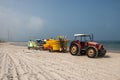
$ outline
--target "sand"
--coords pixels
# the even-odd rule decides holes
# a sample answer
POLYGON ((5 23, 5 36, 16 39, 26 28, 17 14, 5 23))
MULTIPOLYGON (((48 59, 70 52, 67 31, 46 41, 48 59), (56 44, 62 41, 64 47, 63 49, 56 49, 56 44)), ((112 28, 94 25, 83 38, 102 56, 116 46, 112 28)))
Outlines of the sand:
POLYGON ((53 52, 55 53, 50 53, 47 51, 32 50, 28 50, 27 47, 23 46, 19 46, 11 45, 8 43, 0 43, 0 80, 120 80, 120 54, 118 53, 114 53, 108 52, 105 57, 101 58, 89 58, 86 56, 73 56, 69 53, 61 53, 53 52))

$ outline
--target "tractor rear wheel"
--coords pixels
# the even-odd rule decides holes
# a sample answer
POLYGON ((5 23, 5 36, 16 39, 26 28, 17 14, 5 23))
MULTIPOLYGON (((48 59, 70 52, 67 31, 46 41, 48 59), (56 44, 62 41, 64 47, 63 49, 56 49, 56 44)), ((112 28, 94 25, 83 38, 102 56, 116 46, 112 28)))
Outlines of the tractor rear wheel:
POLYGON ((72 44, 70 47, 70 51, 71 55, 80 55, 80 49, 78 45, 76 44, 72 44))
POLYGON ((87 50, 87 56, 90 58, 94 58, 98 56, 98 52, 96 48, 92 47, 89 47, 87 50))

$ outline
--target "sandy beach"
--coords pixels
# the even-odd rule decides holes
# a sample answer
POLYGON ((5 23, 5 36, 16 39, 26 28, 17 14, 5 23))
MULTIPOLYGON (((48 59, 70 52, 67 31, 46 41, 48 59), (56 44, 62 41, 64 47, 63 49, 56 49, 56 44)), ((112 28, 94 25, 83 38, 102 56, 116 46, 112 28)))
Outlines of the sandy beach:
POLYGON ((53 52, 55 53, 50 53, 47 51, 32 50, 28 50, 27 47, 23 46, 19 46, 11 45, 8 43, 0 43, 0 80, 120 80, 120 54, 118 53, 107 52, 106 56, 102 58, 89 58, 86 56, 73 56, 69 53, 61 53, 53 52))

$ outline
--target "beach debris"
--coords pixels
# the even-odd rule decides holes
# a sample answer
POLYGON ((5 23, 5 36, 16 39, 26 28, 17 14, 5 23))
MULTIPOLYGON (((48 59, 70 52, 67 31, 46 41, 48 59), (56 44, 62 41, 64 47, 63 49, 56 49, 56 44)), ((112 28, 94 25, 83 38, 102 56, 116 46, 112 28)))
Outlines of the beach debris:
POLYGON ((104 49, 103 45, 93 41, 93 33, 92 35, 88 34, 74 34, 75 38, 72 42, 71 41, 69 52, 70 50, 71 55, 80 55, 85 54, 90 58, 101 57, 105 56, 106 52, 105 47, 104 49), (78 38, 79 36, 79 40, 78 38))
POLYGON ((36 39, 37 48, 40 50, 43 50, 43 45, 46 44, 46 39, 36 39))
POLYGON ((43 46, 46 42, 46 40, 42 39, 43 40, 39 39, 34 40, 36 41, 29 40, 28 43, 28 49, 43 50, 43 46))

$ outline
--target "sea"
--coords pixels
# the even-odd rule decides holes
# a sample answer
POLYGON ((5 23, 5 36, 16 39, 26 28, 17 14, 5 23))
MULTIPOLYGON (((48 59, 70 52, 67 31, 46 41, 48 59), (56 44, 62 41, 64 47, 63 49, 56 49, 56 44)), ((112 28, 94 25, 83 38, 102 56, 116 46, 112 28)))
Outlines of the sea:
MULTIPOLYGON (((103 44, 104 48, 108 51, 106 52, 113 52, 120 53, 120 41, 95 41, 102 44, 103 44)), ((23 46, 27 46, 27 42, 10 42, 10 44, 15 45, 23 46)), ((71 40, 68 44, 68 48, 69 47, 71 40)))
POLYGON ((120 53, 120 41, 97 41, 102 44, 103 44, 103 45, 107 51, 111 52, 115 52, 120 53))

